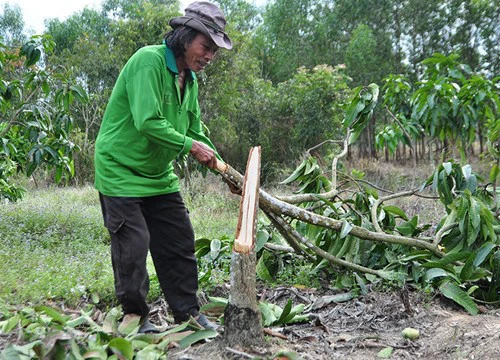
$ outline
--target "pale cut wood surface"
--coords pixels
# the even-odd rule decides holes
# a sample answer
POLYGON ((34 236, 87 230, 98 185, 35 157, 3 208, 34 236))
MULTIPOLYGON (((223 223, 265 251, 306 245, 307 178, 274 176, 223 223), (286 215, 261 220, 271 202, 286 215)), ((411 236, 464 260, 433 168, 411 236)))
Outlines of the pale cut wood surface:
POLYGON ((242 196, 240 206, 240 210, 237 229, 236 233, 236 237, 233 249, 235 252, 248 254, 253 249, 255 240, 256 220, 257 212, 259 205, 260 171, 261 148, 258 146, 250 149, 245 176, 244 179, 242 196))

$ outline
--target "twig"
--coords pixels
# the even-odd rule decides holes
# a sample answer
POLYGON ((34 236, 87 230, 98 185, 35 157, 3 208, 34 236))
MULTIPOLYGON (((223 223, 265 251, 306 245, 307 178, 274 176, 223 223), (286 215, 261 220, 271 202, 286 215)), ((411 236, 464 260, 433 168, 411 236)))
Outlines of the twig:
POLYGON ((236 355, 244 357, 251 359, 255 358, 254 357, 253 355, 240 351, 234 349, 229 347, 226 347, 225 350, 236 355))
POLYGON ((322 146, 327 143, 338 143, 342 141, 339 141, 328 139, 314 146, 306 151, 307 154, 310 155, 311 151, 316 149, 322 146))
POLYGON ((347 154, 348 150, 350 133, 350 129, 348 127, 346 136, 344 139, 344 146, 342 152, 335 156, 332 162, 332 189, 336 189, 337 187, 337 164, 340 158, 344 157, 347 154))
MULTIPOLYGON (((347 154, 348 148, 349 143, 348 142, 350 135, 350 129, 348 129, 347 134, 343 142, 343 150, 338 154, 334 158, 332 162, 332 169, 331 167, 332 174, 331 185, 332 189, 327 192, 319 194, 311 194, 313 193, 295 195, 289 196, 281 196, 277 198, 288 203, 293 204, 297 204, 307 202, 315 202, 319 200, 318 196, 319 197, 330 199, 334 198, 338 194, 337 185, 337 166, 339 159, 343 157, 347 154)), ((306 151, 308 154, 312 150, 326 143, 331 142, 340 142, 338 141, 331 140, 327 140, 306 151)))
POLYGON ((399 197, 410 196, 414 194, 419 190, 417 189, 415 190, 411 190, 403 192, 392 194, 385 197, 381 197, 376 200, 373 205, 371 211, 372 223, 376 231, 379 232, 383 233, 383 231, 379 225, 378 220, 377 212, 379 205, 388 200, 394 199, 399 197))
POLYGON ((458 225, 458 223, 454 222, 456 223, 449 224, 445 226, 444 226, 437 232, 433 241, 434 246, 435 245, 438 245, 441 241, 442 237, 445 235, 444 233, 458 225))
POLYGON ((270 336, 277 337, 281 339, 288 340, 288 337, 280 333, 269 328, 264 328, 263 331, 265 334, 270 336))
POLYGON ((263 246, 266 248, 270 250, 278 251, 283 252, 291 253, 295 253, 295 250, 291 247, 274 244, 270 243, 267 243, 263 246))

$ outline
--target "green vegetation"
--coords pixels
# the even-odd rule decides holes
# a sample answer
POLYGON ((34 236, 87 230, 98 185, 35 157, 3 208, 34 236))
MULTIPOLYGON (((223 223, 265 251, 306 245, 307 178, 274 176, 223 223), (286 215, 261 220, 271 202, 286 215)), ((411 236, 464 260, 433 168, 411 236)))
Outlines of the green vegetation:
POLYGON ((2 274, 0 290, 2 299, 13 304, 31 303, 42 304, 48 300, 56 302, 61 301, 73 306, 82 300, 98 296, 108 300, 112 299, 113 291, 112 270, 110 266, 108 236, 103 226, 97 194, 93 189, 88 187, 79 189, 69 188, 53 189, 29 192, 23 200, 16 203, 2 205, 0 229, 2 234, 0 267, 2 274))
MULTIPOLYGON (((350 297, 365 293, 370 288, 399 288, 407 284, 427 293, 441 293, 474 315, 478 302, 498 305, 500 284, 499 202, 500 156, 500 59, 498 55, 499 7, 492 1, 439 0, 434 2, 346 0, 275 0, 260 8, 243 1, 220 0, 220 4, 227 15, 229 34, 235 45, 233 51, 221 51, 211 66, 199 76, 201 116, 222 157, 235 169, 244 169, 250 146, 262 145, 262 182, 266 188, 282 180, 278 193, 295 192, 282 198, 307 215, 308 219, 296 219, 290 214, 259 218, 257 245, 257 276, 266 285, 298 285, 349 290, 350 297), (323 227, 308 221, 313 217, 333 226, 323 227), (397 168, 399 162, 412 162, 412 170, 397 168)), ((93 182, 93 145, 106 103, 118 73, 131 54, 144 45, 160 43, 170 18, 179 14, 178 1, 140 0, 105 0, 100 10, 84 9, 63 20, 49 19, 44 35, 26 36, 20 9, 6 4, 0 17, 0 215, 0 330, 4 333, 21 328, 28 346, 26 353, 47 356, 63 345, 76 358, 89 351, 102 357, 119 353, 164 356, 167 343, 157 344, 111 328, 104 330, 93 322, 89 314, 96 309, 107 311, 109 323, 115 323, 120 311, 115 308, 108 233, 103 227, 97 195, 91 187, 61 187, 93 182), (80 317, 70 319, 44 306, 48 303, 63 307, 85 307, 80 317), (26 184, 28 178, 43 186, 61 186, 36 191, 26 184), (79 330, 89 333, 89 338, 74 340, 79 330), (42 337, 53 347, 40 346, 42 337)), ((232 240, 235 232, 239 202, 212 173, 201 179, 198 167, 188 160, 179 162, 178 171, 183 177, 184 195, 197 236, 196 251, 200 266, 200 284, 207 293, 228 280, 232 240)), ((284 324, 302 316, 302 307, 287 303, 283 309, 273 304, 261 305, 265 324, 284 324)), ((147 262, 152 276, 150 301, 161 296, 151 261, 147 262)))

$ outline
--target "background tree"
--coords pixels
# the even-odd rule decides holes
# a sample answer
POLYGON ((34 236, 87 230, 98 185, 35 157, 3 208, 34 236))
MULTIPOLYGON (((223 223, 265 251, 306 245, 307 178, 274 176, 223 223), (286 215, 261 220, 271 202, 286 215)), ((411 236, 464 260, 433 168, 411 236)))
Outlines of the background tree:
POLYGON ((22 12, 18 5, 10 5, 8 2, 3 5, 2 13, 0 16, 0 36, 5 44, 12 45, 18 45, 24 42, 27 38, 24 32, 24 22, 22 12))
POLYGON ((3 145, 0 151, 0 197, 14 201, 21 197, 23 190, 12 182, 12 177, 19 172, 29 177, 39 168, 51 171, 56 182, 69 178, 74 174, 73 153, 76 149, 71 139, 73 120, 70 106, 75 99, 86 101, 86 95, 83 89, 74 83, 72 78, 44 60, 44 67, 36 65, 43 55, 52 51, 54 45, 49 36, 35 36, 18 50, 13 50, 0 43, 0 96, 0 136, 3 145))

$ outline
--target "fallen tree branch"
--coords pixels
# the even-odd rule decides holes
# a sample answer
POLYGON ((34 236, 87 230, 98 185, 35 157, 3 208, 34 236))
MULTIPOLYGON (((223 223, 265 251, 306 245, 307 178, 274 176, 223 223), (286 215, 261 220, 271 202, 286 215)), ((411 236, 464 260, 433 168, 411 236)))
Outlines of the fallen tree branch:
POLYGON ((316 254, 331 262, 332 264, 341 266, 350 269, 354 271, 372 274, 380 277, 384 277, 382 273, 376 270, 364 267, 338 258, 316 246, 291 227, 283 218, 271 213, 267 216, 271 216, 275 222, 279 223, 281 228, 286 230, 289 236, 293 237, 305 246, 312 250, 316 254))
MULTIPOLYGON (((270 213, 289 216, 295 219, 314 225, 328 228, 340 232, 343 225, 343 221, 334 219, 319 215, 289 203, 280 200, 272 196, 260 188, 259 193, 259 207, 267 213, 270 213)), ((428 250, 437 256, 444 257, 446 254, 439 250, 437 245, 424 241, 403 236, 376 232, 371 231, 353 224, 349 234, 358 238, 371 241, 381 242, 385 242, 404 245, 428 250)), ((236 186, 241 188, 243 181, 243 176, 229 165, 223 164, 221 167, 222 170, 221 174, 226 180, 231 182, 236 186)))
POLYGON ((273 225, 280 233, 288 243, 295 251, 297 254, 301 254, 309 258, 310 259, 314 259, 314 257, 303 249, 301 247, 298 241, 284 228, 282 226, 280 222, 276 221, 275 217, 276 216, 271 213, 264 211, 266 215, 270 220, 273 225))
MULTIPOLYGON (((308 202, 315 202, 319 200, 318 196, 329 200, 334 198, 338 194, 337 185, 337 165, 339 160, 347 154, 348 150, 348 142, 350 135, 350 129, 348 129, 347 134, 343 142, 343 149, 340 153, 336 155, 332 161, 332 165, 331 170, 332 174, 331 185, 332 189, 327 192, 319 194, 315 194, 311 193, 287 196, 282 196, 276 197, 280 200, 292 204, 298 204, 308 202)), ((322 143, 308 150, 307 153, 316 148, 328 142, 335 142, 330 140, 322 143)))

